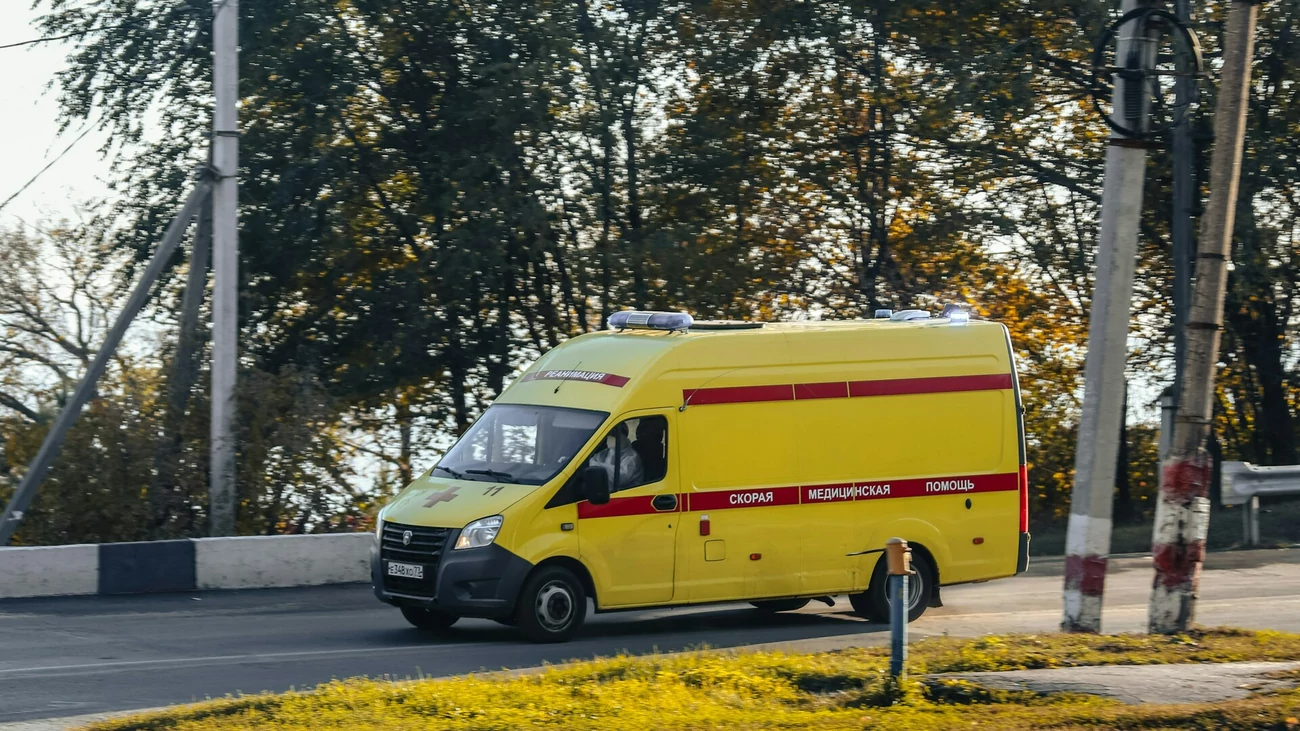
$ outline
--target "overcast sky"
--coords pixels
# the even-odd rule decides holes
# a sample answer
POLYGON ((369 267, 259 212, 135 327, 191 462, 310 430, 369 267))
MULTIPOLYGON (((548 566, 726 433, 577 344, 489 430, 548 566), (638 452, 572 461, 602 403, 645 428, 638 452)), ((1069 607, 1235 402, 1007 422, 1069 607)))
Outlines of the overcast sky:
MULTIPOLYGON (((0 157, 0 202, 6 200, 65 149, 84 129, 77 126, 60 136, 57 121, 57 92, 47 87, 64 63, 69 47, 63 43, 51 43, 0 50, 0 157)), ((92 132, 25 191, 0 211, 0 229, 20 226, 19 217, 31 223, 46 222, 73 215, 77 203, 109 194, 102 181, 107 175, 108 163, 97 153, 105 138, 97 132, 92 132)), ((0 46, 41 36, 33 25, 38 13, 30 8, 30 0, 0 0, 0 46)))

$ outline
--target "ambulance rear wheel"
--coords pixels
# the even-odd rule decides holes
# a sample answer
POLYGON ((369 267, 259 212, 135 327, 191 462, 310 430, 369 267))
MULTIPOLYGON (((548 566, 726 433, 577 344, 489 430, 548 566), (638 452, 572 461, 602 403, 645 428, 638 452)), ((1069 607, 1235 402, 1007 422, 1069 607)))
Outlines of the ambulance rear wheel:
POLYGON ((548 566, 536 571, 525 583, 520 595, 516 613, 517 624, 521 632, 530 640, 541 643, 553 643, 568 641, 583 623, 587 609, 587 598, 582 584, 572 572, 561 566, 548 566))
MULTIPOLYGON (((882 558, 875 568, 868 591, 848 597, 855 612, 869 621, 885 623, 889 621, 889 601, 886 595, 887 578, 885 568, 885 562, 882 558)), ((929 605, 934 591, 934 569, 924 556, 914 553, 912 563, 914 574, 908 577, 908 621, 912 622, 922 616, 929 605)))
POLYGON ((438 610, 416 607, 402 606, 401 611, 404 618, 413 626, 423 631, 438 632, 448 629, 459 620, 459 616, 438 610))
POLYGON ((794 611, 802 608, 807 605, 810 601, 809 599, 786 599, 780 600, 759 601, 751 602, 752 606, 765 613, 772 613, 794 611))

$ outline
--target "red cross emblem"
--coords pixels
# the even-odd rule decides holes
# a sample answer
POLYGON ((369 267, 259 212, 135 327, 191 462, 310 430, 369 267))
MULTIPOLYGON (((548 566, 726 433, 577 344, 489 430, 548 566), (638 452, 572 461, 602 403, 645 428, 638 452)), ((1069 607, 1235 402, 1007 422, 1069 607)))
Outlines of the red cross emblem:
POLYGON ((433 493, 424 504, 425 508, 432 507, 439 503, 446 502, 455 499, 458 486, 453 486, 443 491, 433 493))

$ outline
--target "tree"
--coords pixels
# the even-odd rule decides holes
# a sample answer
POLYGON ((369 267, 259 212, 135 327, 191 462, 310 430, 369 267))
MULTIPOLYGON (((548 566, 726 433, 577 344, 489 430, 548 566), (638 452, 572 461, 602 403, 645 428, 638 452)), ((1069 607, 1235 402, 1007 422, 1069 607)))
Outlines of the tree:
MULTIPOLYGON (((989 0, 943 4, 874 0, 686 3, 675 0, 532 2, 246 0, 242 1, 241 337, 252 381, 298 394, 252 403, 245 422, 251 468, 284 475, 269 446, 294 443, 295 469, 337 511, 356 479, 328 473, 326 455, 364 454, 384 466, 384 491, 459 434, 527 360, 572 335, 603 327, 610 312, 626 306, 687 309, 701 317, 861 317, 878 307, 931 307, 958 299, 1007 324, 1022 368, 1036 521, 1062 516, 1068 492, 1106 129, 1088 102, 1091 40, 1108 19, 1100 2, 989 0), (321 426, 319 442, 296 430, 295 414, 321 426)), ((138 263, 149 253, 191 165, 204 159, 210 112, 208 3, 204 0, 51 0, 43 29, 79 39, 60 82, 65 123, 97 115, 129 153, 119 159, 121 231, 111 245, 138 263), (151 113, 169 130, 163 138, 141 136, 151 113)), ((1255 213, 1234 281, 1220 419, 1227 452, 1285 460, 1296 395, 1292 343, 1294 259, 1290 220, 1289 77, 1294 51, 1285 19, 1262 31, 1260 78, 1271 123, 1252 133, 1255 213)), ((1151 382, 1170 371, 1168 185, 1159 156, 1153 156, 1135 302, 1133 378, 1151 382)), ((296 522, 283 512, 301 496, 276 491, 258 472, 246 530, 296 522)), ((1144 424, 1130 427, 1134 501, 1149 467, 1144 424)), ((185 436, 184 455, 205 438, 198 430, 185 436)))
POLYGON ((49 415, 49 407, 61 404, 93 357, 95 340, 106 330, 116 301, 116 282, 103 266, 103 257, 110 256, 104 245, 102 232, 91 226, 74 227, 62 226, 35 239, 20 231, 0 231, 0 408, 30 423, 43 423, 49 415))

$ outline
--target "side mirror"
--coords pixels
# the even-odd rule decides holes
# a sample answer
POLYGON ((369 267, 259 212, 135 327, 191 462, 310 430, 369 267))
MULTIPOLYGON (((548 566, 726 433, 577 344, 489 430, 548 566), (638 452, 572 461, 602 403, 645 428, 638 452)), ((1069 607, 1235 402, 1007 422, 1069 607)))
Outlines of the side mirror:
POLYGON ((610 502, 610 487, 609 474, 602 465, 588 465, 582 473, 581 490, 582 496, 594 505, 602 505, 610 502))

